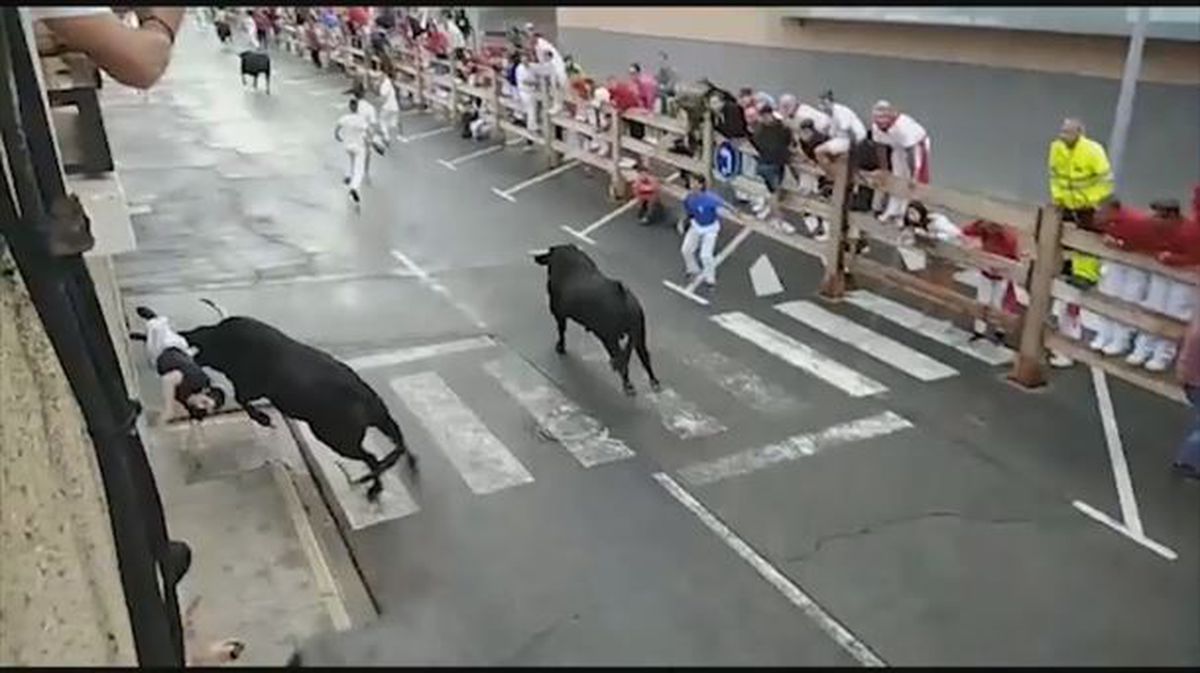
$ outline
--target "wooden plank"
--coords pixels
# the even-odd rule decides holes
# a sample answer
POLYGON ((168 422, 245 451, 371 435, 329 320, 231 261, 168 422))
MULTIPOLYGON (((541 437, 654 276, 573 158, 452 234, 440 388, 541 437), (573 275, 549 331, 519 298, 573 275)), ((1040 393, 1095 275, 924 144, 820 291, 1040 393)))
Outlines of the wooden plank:
POLYGON ((985 219, 1010 226, 1020 231, 1031 233, 1036 230, 1038 206, 992 198, 976 194, 908 181, 881 171, 870 173, 858 173, 857 181, 901 198, 920 201, 931 209, 944 208, 974 219, 985 219))
POLYGON ((1070 226, 1064 226, 1061 245, 1106 259, 1115 261, 1150 272, 1166 276, 1181 282, 1195 285, 1200 284, 1200 272, 1195 268, 1184 268, 1167 266, 1146 255, 1124 251, 1105 245, 1100 235, 1070 226))
POLYGON ((779 204, 782 209, 794 212, 802 215, 808 213, 827 220, 834 219, 834 209, 830 203, 818 198, 802 196, 796 193, 785 190, 780 198, 779 204))
POLYGON ((672 166, 696 174, 701 174, 704 170, 703 164, 699 161, 690 157, 669 152, 663 145, 656 145, 624 135, 622 135, 621 143, 623 149, 627 149, 639 155, 655 159, 672 166))
POLYGON ((574 148, 564 141, 555 140, 552 145, 554 150, 561 153, 566 160, 576 160, 607 172, 610 167, 610 160, 606 157, 574 148))
POLYGON ((1064 291, 1055 285, 1052 289, 1052 296, 1078 304, 1082 307, 1145 331, 1174 340, 1182 340, 1188 327, 1184 322, 1144 309, 1136 304, 1103 295, 1094 289, 1086 291, 1064 291))
POLYGON ((896 288, 929 301, 943 308, 968 317, 986 320, 989 324, 1001 326, 1006 332, 1015 333, 1020 327, 1020 317, 993 309, 957 292, 952 288, 943 286, 913 275, 903 271, 860 256, 853 256, 848 261, 848 270, 857 276, 861 276, 875 280, 887 287, 896 288))
POLYGON ((1046 346, 1088 366, 1094 366, 1118 378, 1177 402, 1187 404, 1186 398, 1179 383, 1173 377, 1173 372, 1152 373, 1141 367, 1133 367, 1125 363, 1124 357, 1106 357, 1091 350, 1079 342, 1068 339, 1057 333, 1049 332, 1046 335, 1046 346))
MULTIPOLYGON (((824 171, 800 152, 793 152, 792 159, 790 165, 800 173, 806 173, 820 177, 825 175, 824 171)), ((748 138, 742 138, 731 140, 718 133, 714 133, 717 142, 723 142, 728 141, 741 154, 757 158, 760 154, 748 138)))
POLYGON ((528 131, 528 130, 509 121, 505 120, 500 120, 499 127, 506 133, 510 133, 532 141, 537 145, 541 145, 543 141, 541 137, 528 131))
MULTIPOLYGON (((1019 284, 1024 284, 1031 262, 1026 256, 1021 260, 1014 260, 989 253, 982 250, 935 240, 921 242, 916 246, 928 255, 933 255, 958 265, 982 269, 997 270, 1010 279, 1019 284)), ((893 247, 899 247, 904 233, 895 226, 885 225, 867 213, 854 212, 847 214, 851 225, 870 235, 870 237, 893 247)))
POLYGON ((627 121, 632 121, 680 135, 686 135, 688 128, 686 123, 672 117, 657 114, 641 108, 634 108, 623 113, 622 118, 627 121))
POLYGON ((608 136, 608 131, 598 129, 591 125, 561 114, 551 116, 550 120, 553 124, 583 135, 593 139, 604 139, 608 136))

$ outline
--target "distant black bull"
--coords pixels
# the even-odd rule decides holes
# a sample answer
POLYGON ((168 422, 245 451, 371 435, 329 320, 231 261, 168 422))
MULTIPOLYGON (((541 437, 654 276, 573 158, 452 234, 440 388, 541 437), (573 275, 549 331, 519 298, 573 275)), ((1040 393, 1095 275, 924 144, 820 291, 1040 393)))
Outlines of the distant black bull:
POLYGON ((266 81, 266 93, 270 95, 271 64, 270 57, 266 52, 247 50, 239 54, 241 61, 241 75, 243 86, 247 75, 252 76, 256 90, 259 75, 265 75, 266 81))
POLYGON ((573 244, 553 246, 544 252, 534 255, 535 262, 548 268, 549 307, 557 323, 558 338, 555 351, 565 354, 565 331, 568 318, 577 322, 601 341, 610 357, 610 366, 620 374, 625 393, 633 395, 635 391, 629 379, 629 367, 632 351, 636 348, 640 360, 649 378, 652 389, 656 391, 662 387, 652 368, 646 344, 646 332, 644 312, 638 300, 625 285, 602 274, 591 258, 573 244), (620 341, 628 339, 623 348, 620 341))

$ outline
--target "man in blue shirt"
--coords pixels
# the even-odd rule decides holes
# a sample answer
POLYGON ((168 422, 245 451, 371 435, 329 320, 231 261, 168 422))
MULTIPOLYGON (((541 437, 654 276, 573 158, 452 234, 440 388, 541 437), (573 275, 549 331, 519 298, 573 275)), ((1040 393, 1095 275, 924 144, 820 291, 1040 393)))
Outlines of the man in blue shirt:
POLYGON ((694 175, 691 179, 691 191, 684 200, 683 206, 690 222, 681 247, 685 265, 689 277, 700 275, 703 283, 711 287, 716 285, 716 266, 714 251, 720 227, 718 211, 721 207, 729 208, 727 202, 718 195, 709 190, 704 176, 694 175), (701 264, 697 265, 696 255, 698 249, 701 264))

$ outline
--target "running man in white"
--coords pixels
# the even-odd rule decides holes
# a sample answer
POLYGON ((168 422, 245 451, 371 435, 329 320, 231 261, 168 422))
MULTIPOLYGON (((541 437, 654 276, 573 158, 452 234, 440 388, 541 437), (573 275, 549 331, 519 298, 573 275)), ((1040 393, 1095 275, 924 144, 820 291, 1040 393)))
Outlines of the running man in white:
POLYGON ((358 112, 364 119, 367 125, 366 150, 364 157, 364 178, 369 181, 371 149, 376 144, 375 139, 382 135, 379 129, 379 116, 374 106, 365 98, 365 86, 361 83, 354 88, 353 96, 357 103, 358 112))
POLYGON ((390 74, 384 71, 378 91, 381 100, 380 127, 380 133, 385 144, 390 147, 393 131, 399 134, 399 114, 400 110, 395 88, 390 74))
POLYGON ((353 97, 349 102, 349 112, 337 120, 334 134, 336 139, 341 142, 347 154, 349 162, 347 174, 343 182, 348 185, 350 195, 356 204, 360 203, 360 191, 365 172, 365 156, 367 152, 367 137, 369 130, 369 124, 366 117, 359 110, 359 100, 353 97))

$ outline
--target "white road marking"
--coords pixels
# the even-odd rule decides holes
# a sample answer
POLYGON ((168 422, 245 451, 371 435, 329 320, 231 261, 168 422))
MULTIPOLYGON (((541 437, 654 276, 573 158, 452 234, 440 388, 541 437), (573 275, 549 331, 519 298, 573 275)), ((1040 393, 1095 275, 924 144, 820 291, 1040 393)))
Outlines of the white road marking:
POLYGON ((568 398, 549 380, 528 363, 513 354, 486 363, 483 368, 523 407, 531 414, 542 432, 562 444, 583 467, 587 468, 631 457, 636 455, 623 441, 609 436, 609 430, 568 398))
POLYGON ((454 130, 455 127, 449 126, 445 126, 411 135, 398 135, 397 138, 400 142, 406 144, 411 142, 438 135, 454 130))
POLYGON ((768 256, 764 253, 751 265, 749 272, 756 297, 770 296, 784 291, 782 284, 768 256))
POLYGON ((451 159, 441 159, 438 161, 452 170, 456 170, 456 166, 467 161, 494 153, 514 144, 511 140, 509 142, 501 144, 497 144, 451 159))
POLYGON ((855 348, 922 381, 934 381, 958 375, 957 370, 903 344, 886 337, 852 321, 807 301, 792 301, 775 305, 776 309, 814 329, 855 348))
POLYGON ((429 358, 493 347, 498 344, 489 336, 474 337, 419 346, 361 356, 344 360, 345 364, 356 370, 373 369, 407 363, 429 358))
POLYGON ((183 284, 156 286, 151 288, 127 287, 122 290, 131 295, 197 293, 283 285, 324 283, 374 279, 387 277, 404 278, 416 277, 407 269, 395 269, 382 272, 356 272, 321 274, 305 276, 288 276, 276 278, 241 278, 197 284, 183 284))
POLYGON ((723 327, 794 366, 835 386, 854 397, 876 395, 887 391, 886 386, 842 364, 823 355, 806 345, 783 333, 740 312, 735 311, 716 315, 711 318, 723 327))
MULTIPOLYGON (((714 265, 718 270, 721 264, 754 232, 748 227, 743 227, 726 246, 715 255, 714 260, 714 265)), ((689 284, 686 288, 688 292, 694 292, 702 281, 702 275, 697 275, 689 284)))
POLYGON ((789 601, 811 619, 844 650, 863 666, 884 667, 886 663, 834 617, 759 554, 667 474, 659 472, 652 475, 669 494, 700 519, 702 523, 745 561, 765 580, 775 588, 789 601))
POLYGON ((429 274, 419 267, 409 258, 397 249, 393 249, 390 254, 398 261, 411 273, 422 280, 428 280, 429 274))
MULTIPOLYGON (((681 439, 686 440, 719 434, 727 429, 719 420, 707 414, 694 403, 682 397, 672 387, 664 385, 660 391, 656 392, 644 388, 639 390, 635 399, 638 405, 651 407, 659 417, 663 427, 681 439)), ((598 365, 598 375, 613 388, 620 390, 621 384, 618 376, 610 368, 608 354, 598 342, 589 336, 581 355, 582 360, 598 365)), ((630 370, 630 380, 634 380, 634 369, 640 366, 636 353, 631 355, 630 370)))
POLYGON ((1102 422, 1103 431, 1118 494, 1124 524, 1135 536, 1145 536, 1128 466, 1125 456, 1105 373, 1094 365, 1091 370, 1095 393, 1102 422))
MULTIPOLYGON (((311 454, 316 462, 325 486, 330 490, 351 529, 357 530, 386 521, 405 517, 420 510, 399 475, 403 461, 384 472, 381 478, 383 489, 377 501, 373 504, 367 500, 366 493, 369 484, 352 484, 351 480, 366 474, 369 470, 362 462, 341 457, 315 437, 305 422, 297 420, 296 424, 306 444, 312 447, 311 454)), ((369 431, 364 441, 363 447, 380 459, 394 448, 380 433, 369 431)))
POLYGON ((1008 348, 983 339, 972 341, 970 333, 956 327, 949 321, 937 319, 891 300, 863 290, 856 290, 845 295, 844 301, 881 317, 990 365, 1002 365, 1011 363, 1015 354, 1008 348))
POLYGON ((628 201, 612 211, 590 224, 581 231, 575 233, 586 236, 611 221, 632 210, 638 203, 636 198, 628 201))
POLYGON ((561 225, 561 229, 590 245, 597 245, 596 241, 592 239, 585 234, 579 232, 565 225, 561 225))
POLYGON ((493 187, 492 191, 498 195, 510 201, 516 202, 512 195, 526 188, 572 169, 581 164, 578 160, 571 160, 564 164, 503 190, 493 187))
POLYGON ((1164 545, 1148 538, 1141 534, 1137 534, 1097 509, 1082 501, 1076 500, 1072 504, 1077 510, 1165 558, 1172 561, 1177 560, 1178 556, 1175 551, 1164 545))
POLYGON ((391 387, 410 410, 416 415, 474 493, 484 495, 534 481, 533 477, 517 459, 447 385, 439 375, 433 372, 424 372, 391 380, 391 387))
POLYGON ((820 432, 794 435, 778 443, 743 451, 710 461, 691 464, 678 471, 679 476, 692 485, 704 485, 765 469, 775 464, 811 456, 829 448, 890 434, 897 431, 913 427, 912 423, 891 411, 833 426, 820 432))
POLYGON ((694 288, 684 287, 668 280, 663 280, 663 285, 689 299, 703 306, 710 306, 709 300, 694 293, 694 288))
POLYGON ((139 216, 148 214, 153 212, 153 207, 147 203, 142 203, 135 205, 130 205, 128 209, 128 214, 131 216, 139 216))
POLYGON ((721 353, 694 342, 689 336, 681 334, 670 334, 657 342, 670 344, 676 354, 685 364, 698 370, 739 401, 757 411, 769 414, 781 414, 794 412, 800 406, 798 401, 781 387, 764 380, 754 371, 743 366, 721 353))

